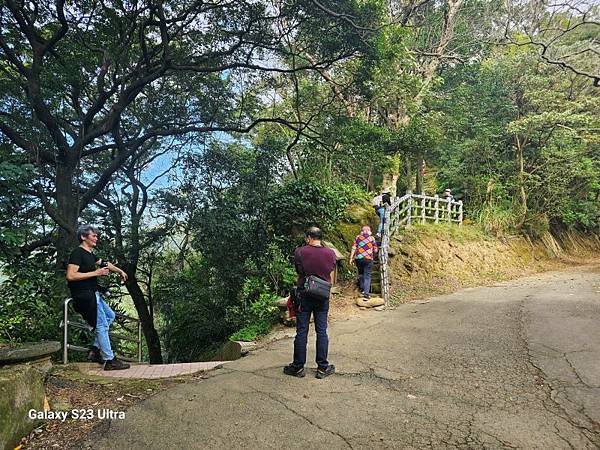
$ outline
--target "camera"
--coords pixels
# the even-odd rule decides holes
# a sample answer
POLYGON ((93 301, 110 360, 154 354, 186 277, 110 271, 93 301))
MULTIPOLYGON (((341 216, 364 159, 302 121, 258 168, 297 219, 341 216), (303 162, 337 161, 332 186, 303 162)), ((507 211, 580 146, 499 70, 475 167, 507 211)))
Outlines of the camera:
POLYGON ((107 268, 108 266, 108 262, 103 260, 102 260, 100 264, 99 265, 100 268, 107 268))

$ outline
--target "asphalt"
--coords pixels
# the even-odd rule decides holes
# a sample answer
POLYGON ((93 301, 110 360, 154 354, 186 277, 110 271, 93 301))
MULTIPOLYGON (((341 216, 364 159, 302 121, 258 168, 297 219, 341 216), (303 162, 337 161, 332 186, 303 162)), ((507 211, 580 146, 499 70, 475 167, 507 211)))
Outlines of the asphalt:
MULTIPOLYGON (((291 361, 292 339, 284 339, 211 373, 207 379, 191 382, 163 392, 129 409, 124 420, 105 421, 76 448, 111 449, 329 448, 500 448, 587 449, 600 448, 600 265, 575 268, 459 292, 397 307, 383 312, 369 312, 351 320, 336 322, 330 327, 330 358, 338 373, 323 380, 314 379, 314 362, 305 379, 283 376, 281 367, 291 361)), ((309 361, 314 359, 314 337, 309 340, 309 361)))

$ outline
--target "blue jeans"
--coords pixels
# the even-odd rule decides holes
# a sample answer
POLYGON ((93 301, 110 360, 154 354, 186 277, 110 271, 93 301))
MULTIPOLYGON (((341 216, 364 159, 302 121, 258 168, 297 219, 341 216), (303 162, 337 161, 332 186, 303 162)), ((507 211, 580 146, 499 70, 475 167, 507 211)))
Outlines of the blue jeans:
POLYGON ((100 349, 101 356, 105 360, 112 360, 114 357, 109 338, 109 328, 115 319, 115 314, 100 294, 99 292, 96 292, 97 314, 97 322, 95 332, 95 336, 94 345, 100 349))
POLYGON ((383 228, 385 220, 385 207, 381 207, 376 210, 376 211, 380 219, 380 221, 377 230, 377 234, 381 234, 383 232, 383 228))
POLYGON ((371 283, 371 278, 373 263, 373 259, 362 258, 354 260, 358 268, 359 280, 359 284, 361 292, 367 295, 370 293, 371 283))
POLYGON ((316 362, 319 369, 326 369, 329 365, 327 360, 328 352, 327 320, 329 305, 329 300, 318 300, 301 294, 300 309, 296 314, 296 327, 297 331, 294 343, 294 356, 293 365, 299 368, 304 366, 306 362, 307 346, 309 325, 311 313, 313 314, 316 334, 316 362))

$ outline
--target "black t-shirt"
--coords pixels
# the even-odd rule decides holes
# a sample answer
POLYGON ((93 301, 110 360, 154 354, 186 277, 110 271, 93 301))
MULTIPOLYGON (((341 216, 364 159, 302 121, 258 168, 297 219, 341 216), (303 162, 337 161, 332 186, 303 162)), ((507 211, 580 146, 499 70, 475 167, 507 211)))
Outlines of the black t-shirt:
MULTIPOLYGON (((71 254, 68 263, 79 266, 78 273, 88 273, 96 270, 96 262, 101 258, 86 250, 81 247, 77 247, 71 254)), ((83 291, 97 291, 98 289, 97 277, 92 277, 87 279, 74 281, 69 281, 68 283, 72 296, 74 296, 83 291)))
POLYGON ((391 206, 391 197, 389 193, 383 193, 382 196, 382 203, 383 205, 387 204, 387 205, 391 206))

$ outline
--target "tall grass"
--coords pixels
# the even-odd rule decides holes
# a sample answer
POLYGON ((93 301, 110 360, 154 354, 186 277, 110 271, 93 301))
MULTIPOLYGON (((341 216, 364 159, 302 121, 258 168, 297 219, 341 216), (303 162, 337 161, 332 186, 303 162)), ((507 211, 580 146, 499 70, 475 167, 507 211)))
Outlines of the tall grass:
POLYGON ((499 236, 511 234, 516 230, 519 218, 515 209, 498 206, 483 206, 481 209, 473 211, 471 215, 474 221, 479 224, 486 233, 490 233, 499 236))

